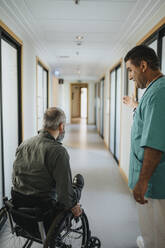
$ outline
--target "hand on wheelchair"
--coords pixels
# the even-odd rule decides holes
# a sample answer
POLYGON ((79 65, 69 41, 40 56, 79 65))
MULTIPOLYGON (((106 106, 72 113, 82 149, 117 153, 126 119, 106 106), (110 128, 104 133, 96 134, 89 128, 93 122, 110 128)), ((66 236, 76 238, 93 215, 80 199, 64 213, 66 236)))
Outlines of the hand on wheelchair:
POLYGON ((75 217, 79 217, 82 213, 82 210, 80 205, 78 202, 78 204, 74 206, 71 210, 72 212, 75 217))

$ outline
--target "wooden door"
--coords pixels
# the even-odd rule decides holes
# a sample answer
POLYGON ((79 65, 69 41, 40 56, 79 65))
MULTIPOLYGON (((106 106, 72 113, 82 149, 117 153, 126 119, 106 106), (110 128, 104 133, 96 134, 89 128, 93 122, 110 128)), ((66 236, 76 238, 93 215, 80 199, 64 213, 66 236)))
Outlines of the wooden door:
POLYGON ((72 86, 72 118, 79 118, 80 116, 80 95, 81 91, 80 93, 81 88, 78 86, 72 86))

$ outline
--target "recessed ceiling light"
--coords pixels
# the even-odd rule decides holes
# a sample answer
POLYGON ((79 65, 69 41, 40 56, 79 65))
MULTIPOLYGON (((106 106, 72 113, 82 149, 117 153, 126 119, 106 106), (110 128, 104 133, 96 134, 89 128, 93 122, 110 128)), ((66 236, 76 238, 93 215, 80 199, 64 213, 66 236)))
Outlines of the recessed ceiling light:
POLYGON ((55 73, 54 71, 55 76, 59 76, 60 72, 59 74, 59 70, 55 70, 55 73))

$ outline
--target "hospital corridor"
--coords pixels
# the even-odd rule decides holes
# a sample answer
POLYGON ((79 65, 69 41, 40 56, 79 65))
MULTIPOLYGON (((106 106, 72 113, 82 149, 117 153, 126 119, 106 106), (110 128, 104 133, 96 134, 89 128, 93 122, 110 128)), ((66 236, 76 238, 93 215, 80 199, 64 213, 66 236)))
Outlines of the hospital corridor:
MULTIPOLYGON (((150 111, 150 104, 144 104, 144 109, 140 110, 143 101, 156 81, 160 82, 162 89, 160 93, 163 99, 163 83, 165 71, 165 0, 17 0, 0 0, 0 248, 142 248, 164 248, 164 246, 144 245, 137 206, 143 198, 135 191, 140 179, 151 180, 154 170, 147 179, 140 176, 144 168, 144 150, 149 148, 160 152, 160 157, 164 153, 165 145, 161 128, 165 120, 161 98, 155 98, 160 104, 157 111, 150 111), (22 150, 33 136, 35 141, 40 135, 47 138, 51 144, 57 144, 57 151, 38 146, 28 148, 20 155, 27 158, 27 167, 23 161, 17 168, 17 172, 13 172, 16 167, 13 163, 19 154, 18 145, 22 150), (29 207, 33 200, 43 203, 44 196, 53 195, 49 192, 54 193, 52 201, 57 200, 57 206, 63 206, 63 211, 55 217, 48 207, 29 207), (140 61, 135 61, 128 56, 134 47, 148 50, 152 56, 148 58, 141 56, 140 61), (21 191, 24 185, 18 178, 19 173, 23 175, 28 174, 27 192, 21 191), (13 191, 25 205, 25 197, 29 205, 19 207, 14 204, 13 191), (142 131, 143 119, 148 118, 145 124, 145 130, 142 131), (84 179, 84 188, 82 177, 80 183, 77 174, 81 174, 84 179), (151 146, 146 143, 146 137, 150 137, 151 146), (76 176, 75 181, 71 181, 69 163, 71 168, 72 179, 76 176), (50 166, 54 162, 55 155, 57 161, 55 166, 50 166), (67 194, 66 198, 57 196, 61 194, 67 194), (156 116, 153 123, 150 114, 156 116), (155 133, 160 131, 159 141, 155 133), (59 114, 50 117, 53 111, 59 114), (153 67, 152 55, 156 60, 153 67), (140 143, 141 134, 144 139, 140 143), (65 151, 64 146, 68 152, 69 158, 65 151), (143 111, 149 111, 146 116, 143 111), (27 169, 32 168, 31 174, 27 169), (55 184, 59 179, 60 185, 55 184), (161 123, 157 129, 157 122, 161 123), (151 129, 152 134, 147 136, 151 129), (139 81, 144 83, 139 86, 139 81), (150 123, 152 128, 147 128, 150 123), (64 204, 65 199, 70 199, 64 204), (78 202, 81 193, 81 198, 78 202)), ((149 193, 155 193, 153 185, 147 181, 149 193)), ((157 199, 165 200, 162 192, 157 199)), ((164 191, 164 187, 159 185, 156 189, 164 191)), ((156 173, 162 178, 163 173, 156 173)), ((156 228, 155 233, 160 229, 156 228)), ((162 239, 164 243, 164 233, 162 239)))

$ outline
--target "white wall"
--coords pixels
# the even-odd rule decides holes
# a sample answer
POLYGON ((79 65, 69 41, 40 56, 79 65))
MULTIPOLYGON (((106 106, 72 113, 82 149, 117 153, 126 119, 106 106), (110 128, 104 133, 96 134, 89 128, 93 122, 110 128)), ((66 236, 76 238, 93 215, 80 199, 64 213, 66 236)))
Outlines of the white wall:
POLYGON ((88 124, 94 124, 95 120, 94 117, 95 119, 94 115, 95 99, 95 84, 93 82, 89 82, 88 85, 88 124))
POLYGON ((51 106, 49 107, 53 106, 53 92, 52 94, 53 90, 53 82, 54 76, 52 72, 51 71, 50 69, 49 74, 49 102, 48 106, 51 106))
POLYGON ((56 93, 58 90, 58 79, 52 74, 51 73, 52 77, 52 83, 51 94, 51 98, 52 102, 51 100, 51 106, 56 107, 58 103, 58 94, 56 93))

